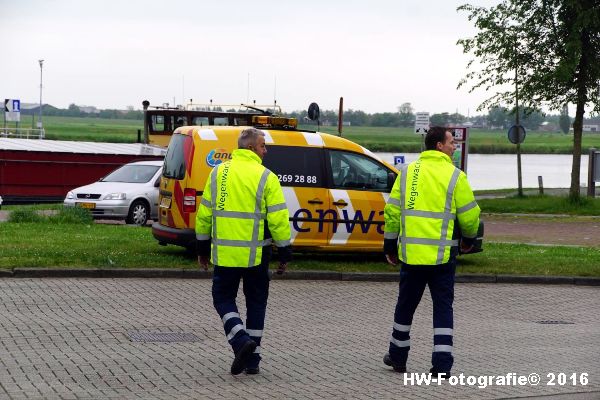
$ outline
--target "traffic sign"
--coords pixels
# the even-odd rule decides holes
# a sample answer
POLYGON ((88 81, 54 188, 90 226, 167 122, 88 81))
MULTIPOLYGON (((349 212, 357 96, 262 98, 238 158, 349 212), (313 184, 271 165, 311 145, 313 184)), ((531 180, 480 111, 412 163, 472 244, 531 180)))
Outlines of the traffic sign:
POLYGON ((394 166, 397 167, 405 163, 405 156, 403 155, 394 155, 394 166))
POLYGON ((526 136, 526 131, 524 127, 520 125, 512 125, 508 132, 508 138, 511 143, 515 144, 519 144, 523 142, 526 136))
POLYGON ((430 121, 429 120, 429 112, 418 112, 416 113, 415 114, 415 133, 424 135, 428 132, 429 128, 430 121))
POLYGON ((5 106, 5 112, 20 112, 20 100, 16 99, 5 99, 5 103, 4 108, 5 106))
POLYGON ((7 121, 20 122, 20 99, 5 99, 4 107, 5 113, 5 120, 7 121))

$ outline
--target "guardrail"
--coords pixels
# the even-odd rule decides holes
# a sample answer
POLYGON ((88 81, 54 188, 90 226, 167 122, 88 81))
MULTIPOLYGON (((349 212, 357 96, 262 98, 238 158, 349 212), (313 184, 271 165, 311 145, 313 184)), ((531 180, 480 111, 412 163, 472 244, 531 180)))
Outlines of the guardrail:
POLYGON ((43 128, 39 129, 29 128, 4 128, 0 127, 0 138, 14 138, 37 139, 45 139, 45 131, 43 128))

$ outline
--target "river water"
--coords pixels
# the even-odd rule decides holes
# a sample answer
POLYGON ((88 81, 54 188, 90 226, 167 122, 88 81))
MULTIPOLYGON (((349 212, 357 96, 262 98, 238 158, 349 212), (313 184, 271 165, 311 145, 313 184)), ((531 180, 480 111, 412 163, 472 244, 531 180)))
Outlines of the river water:
MULTIPOLYGON (((517 165, 517 156, 513 154, 469 154, 467 165, 467 175, 473 190, 518 188, 517 165)), ((522 162, 522 184, 524 188, 538 188, 538 176, 542 176, 544 188, 570 188, 572 161, 572 155, 524 154, 521 156, 522 162)), ((405 162, 412 162, 418 158, 419 153, 375 153, 388 163, 393 164, 394 155, 405 155, 405 162)), ((581 156, 580 184, 587 187, 588 159, 588 154, 581 156)))

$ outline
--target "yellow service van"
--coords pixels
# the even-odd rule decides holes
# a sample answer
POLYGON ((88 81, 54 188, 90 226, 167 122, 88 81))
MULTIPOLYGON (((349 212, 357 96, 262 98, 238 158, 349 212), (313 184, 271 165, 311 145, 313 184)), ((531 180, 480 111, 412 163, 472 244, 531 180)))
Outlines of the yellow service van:
MULTIPOLYGON (((265 133, 267 153, 262 163, 279 177, 289 210, 293 250, 368 251, 381 251, 383 243, 384 208, 398 171, 365 148, 347 139, 323 133, 296 130, 296 119, 268 116, 252 116, 252 125, 265 133)), ((185 126, 175 130, 170 141, 165 159, 160 186, 159 211, 158 221, 153 224, 152 231, 155 238, 163 245, 172 244, 191 248, 195 247, 195 218, 206 180, 213 167, 229 159, 233 150, 237 148, 238 135, 247 126, 185 126)))

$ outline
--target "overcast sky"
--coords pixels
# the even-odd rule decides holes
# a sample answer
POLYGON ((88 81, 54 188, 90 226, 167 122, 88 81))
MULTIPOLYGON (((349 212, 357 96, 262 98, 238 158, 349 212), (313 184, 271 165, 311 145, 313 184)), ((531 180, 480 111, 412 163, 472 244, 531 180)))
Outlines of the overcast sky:
POLYGON ((488 6, 498 3, 492 0, 410 0, 335 1, 321 0, 286 1, 262 0, 249 1, 233 0, 210 1, 200 0, 0 0, 0 30, 2 57, 0 64, 0 98, 20 99, 24 102, 39 102, 40 69, 38 60, 43 59, 43 102, 63 108, 72 103, 107 108, 140 107, 145 98, 155 105, 192 100, 197 103, 235 104, 255 100, 260 104, 272 104, 274 98, 287 111, 304 109, 313 101, 325 109, 337 109, 340 95, 344 97, 344 108, 374 112, 396 111, 400 103, 411 102, 416 111, 476 113, 475 109, 487 95, 482 91, 469 94, 466 88, 455 89, 469 60, 455 41, 476 33, 465 13, 456 13, 456 8, 465 2, 488 6))

